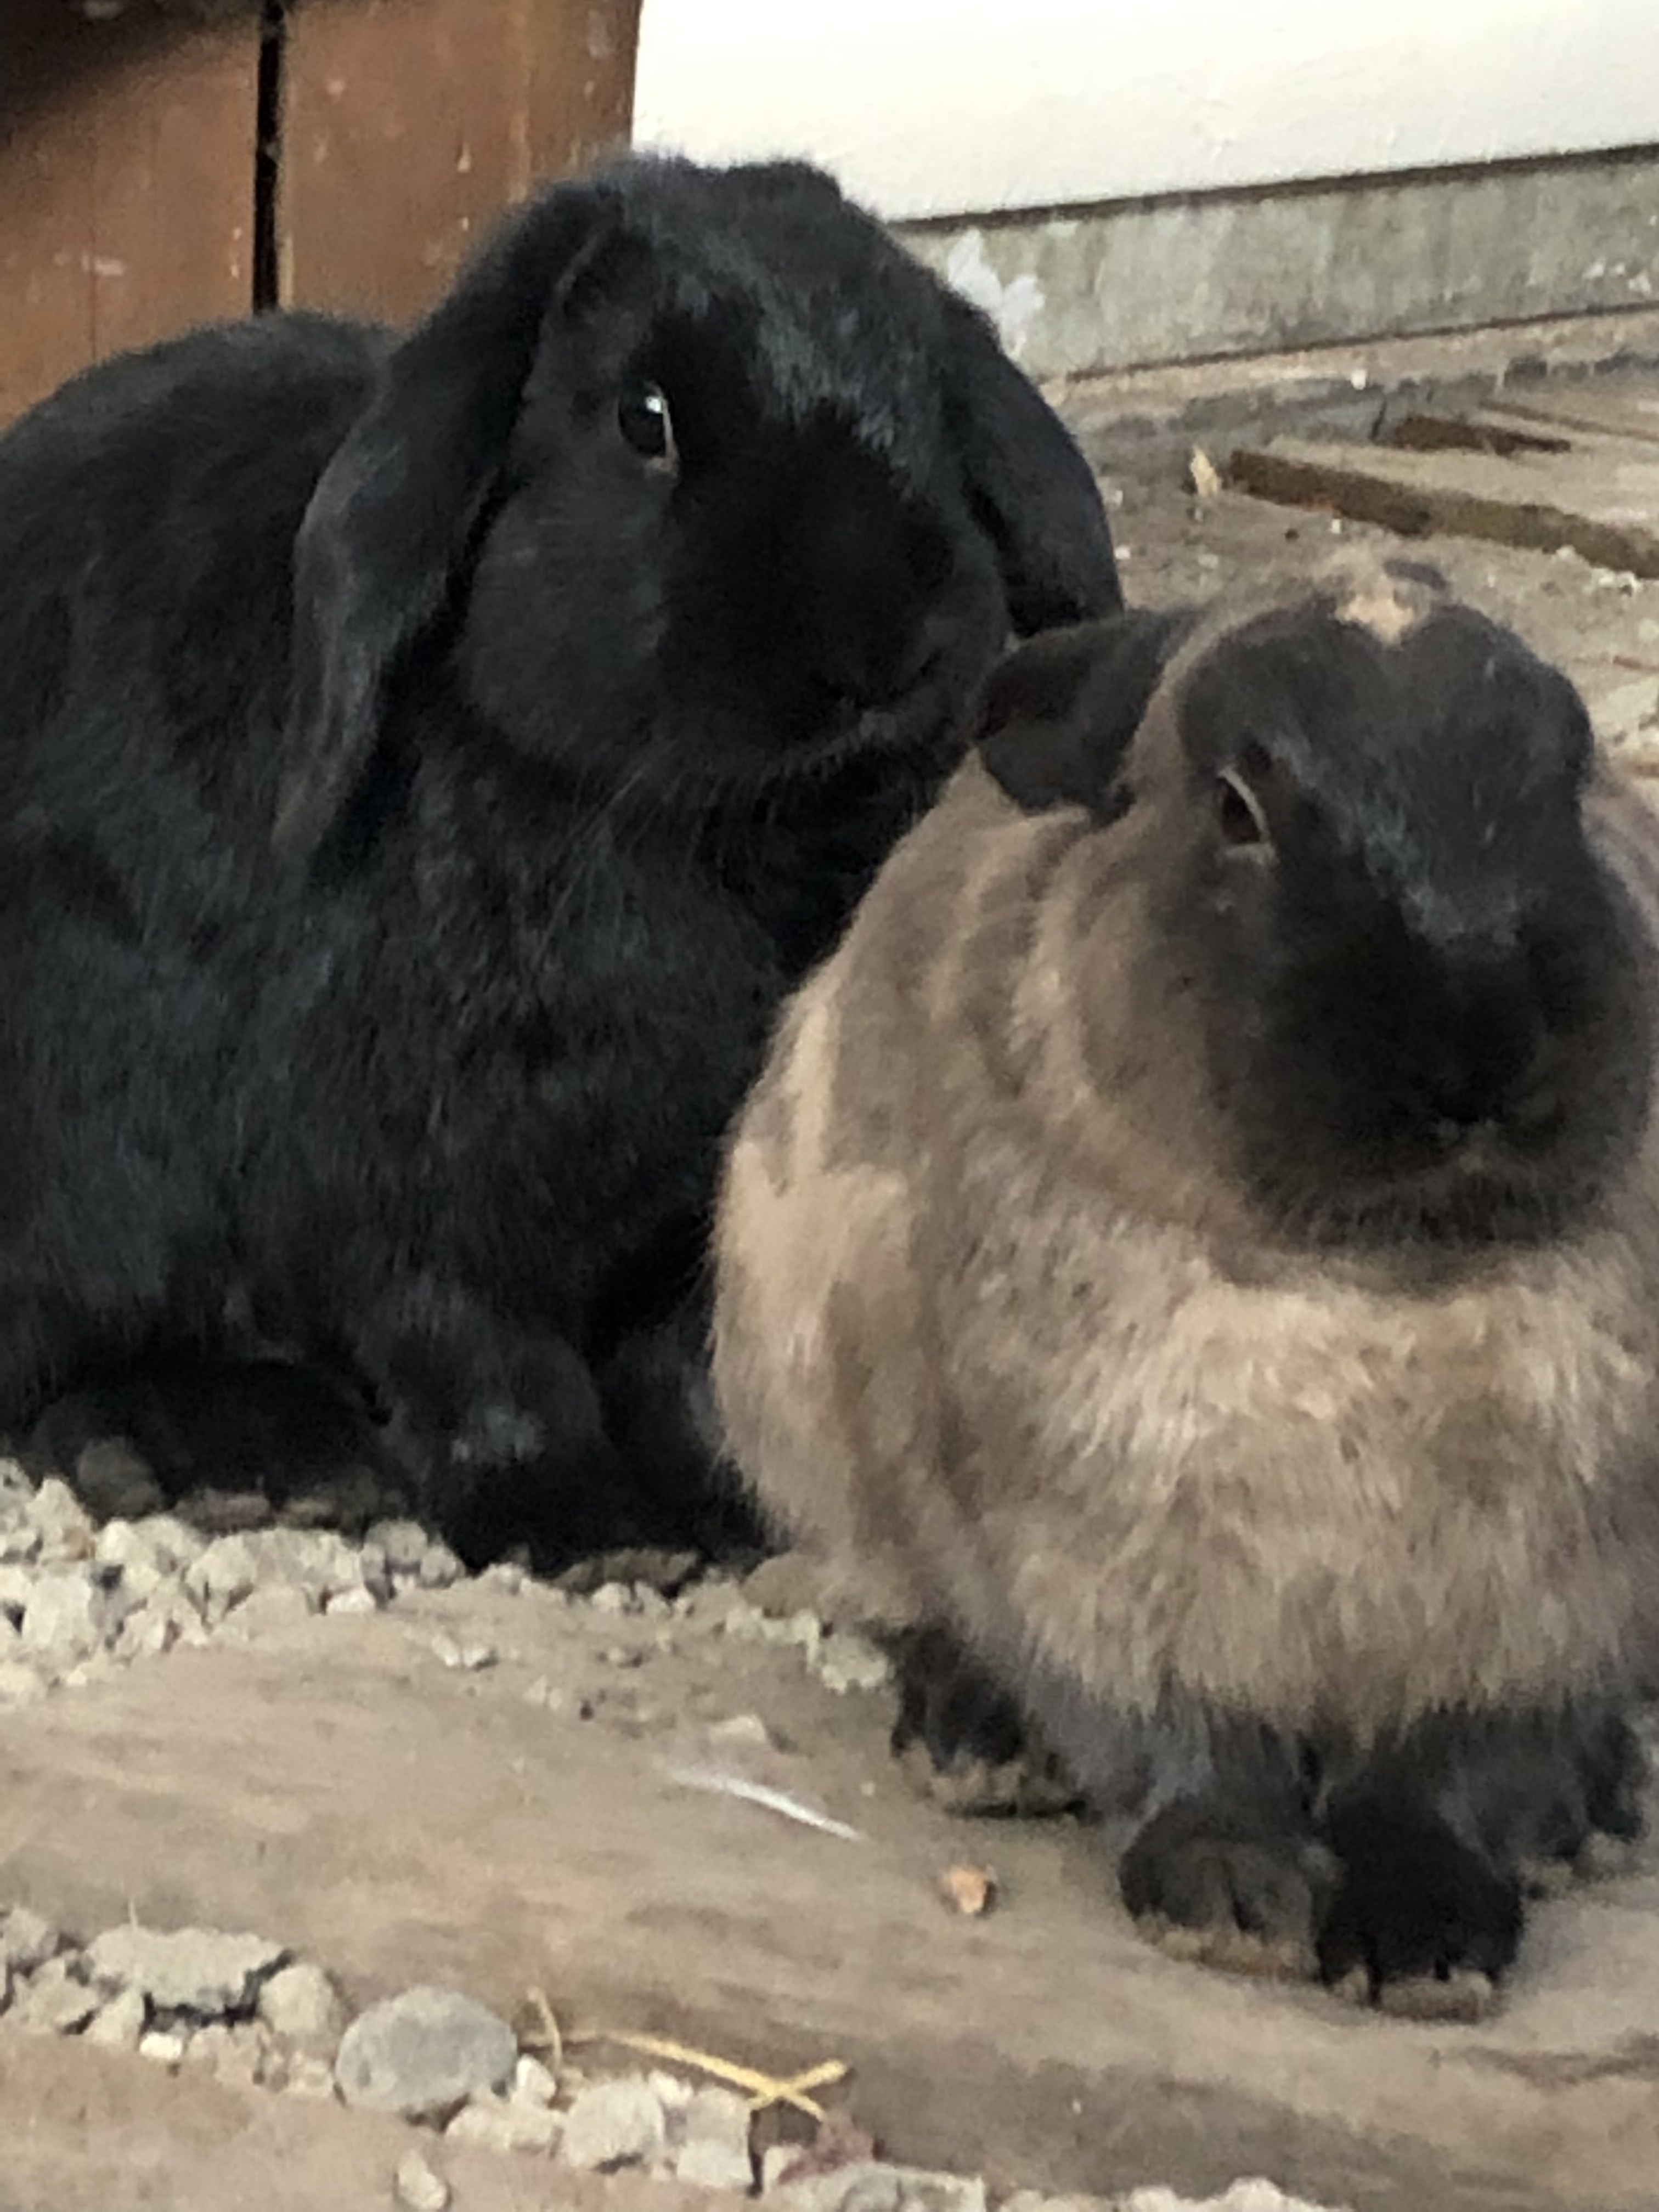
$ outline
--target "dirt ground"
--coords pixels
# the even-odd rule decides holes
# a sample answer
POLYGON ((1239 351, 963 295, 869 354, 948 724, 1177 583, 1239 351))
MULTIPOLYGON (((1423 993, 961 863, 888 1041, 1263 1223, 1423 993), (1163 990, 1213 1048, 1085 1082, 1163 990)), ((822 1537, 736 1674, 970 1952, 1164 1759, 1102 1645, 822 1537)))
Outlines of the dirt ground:
MULTIPOLYGON (((828 1687, 792 1643, 723 1628, 724 1596, 676 1614, 613 1613, 489 1581, 406 1595, 377 1615, 307 1619, 155 1659, 0 1716, 0 1905, 27 1904, 77 1934, 119 1922, 256 1929, 327 1966, 356 2004, 427 1979, 453 1984, 506 2013, 538 1984, 568 2027, 666 2033, 770 2070, 848 2062, 852 2111, 894 2159, 984 2176, 992 2188, 1111 2193, 1161 2182, 1200 2197, 1247 2174, 1352 2212, 1650 2212, 1659 2199, 1659 1873, 1636 1873, 1540 1905, 1522 1965, 1497 2016, 1479 2028, 1363 2016, 1320 1993, 1228 1980, 1154 1954, 1126 1925, 1100 1837, 1073 1820, 967 1825, 916 1797, 886 1753, 890 1692, 828 1687), (994 1868, 1001 1901, 982 1921, 951 1915, 937 1895, 941 1869, 965 1859, 994 1868), (708 1785, 711 1770, 781 1790, 857 1832, 816 1830, 708 1785), (463 1635, 494 1647, 488 1666, 446 1665, 441 1639, 463 1635)), ((404 2123, 247 2089, 0 2025, 0 2212, 352 2212, 387 2204, 404 2123)), ((1659 764, 1659 587, 1599 575, 1579 561, 1437 539, 1432 553, 1462 588, 1578 678, 1607 742, 1659 764)), ((1300 574, 1331 526, 1228 493, 1199 501, 1171 470, 1147 481, 1109 476, 1127 591, 1148 603, 1206 596, 1240 573, 1300 574)), ((472 2148, 443 2161, 459 2211, 685 2212, 703 2196, 675 2184, 563 2174, 547 2163, 472 2148)))

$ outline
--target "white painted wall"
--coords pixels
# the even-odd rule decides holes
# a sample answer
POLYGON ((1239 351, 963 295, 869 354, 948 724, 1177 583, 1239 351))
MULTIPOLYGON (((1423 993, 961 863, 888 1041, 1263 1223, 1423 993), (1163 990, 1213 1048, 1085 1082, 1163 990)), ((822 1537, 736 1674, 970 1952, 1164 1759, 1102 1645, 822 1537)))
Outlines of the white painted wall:
POLYGON ((826 161, 852 191, 891 219, 1076 204, 1145 195, 1659 143, 1659 0, 644 0, 635 107, 635 139, 720 161, 793 151, 826 161))

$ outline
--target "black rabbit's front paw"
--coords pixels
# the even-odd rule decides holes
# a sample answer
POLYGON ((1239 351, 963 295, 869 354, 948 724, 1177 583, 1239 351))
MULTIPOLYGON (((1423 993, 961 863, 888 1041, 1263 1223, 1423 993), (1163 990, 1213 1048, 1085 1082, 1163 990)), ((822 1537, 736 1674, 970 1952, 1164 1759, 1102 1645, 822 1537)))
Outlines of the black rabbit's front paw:
POLYGON ((1524 1922, 1520 1882, 1462 1840, 1434 1813, 1364 1798, 1334 1808, 1328 1821, 1330 1842, 1341 1863, 1341 1874, 1320 1929, 1317 1947, 1321 1977, 1345 1994, 1413 2017, 1480 2019, 1492 2008, 1496 1984, 1516 1955, 1524 1922))
POLYGON ((1152 1818, 1128 1844, 1119 1864, 1120 1893, 1143 1932, 1170 1954, 1232 1971, 1287 1978, 1309 1978, 1315 1971, 1314 1928, 1331 1872, 1310 1828, 1288 1805, 1282 1813, 1216 1795, 1180 1798, 1152 1818))
POLYGON ((900 1638, 895 1653, 901 1705, 892 1732, 891 1747, 920 1790, 948 1810, 966 1816, 1053 1814, 1070 1808, 1079 1801, 1076 1786, 1056 1757, 1048 1750, 1008 1692, 944 1628, 927 1626, 900 1638))

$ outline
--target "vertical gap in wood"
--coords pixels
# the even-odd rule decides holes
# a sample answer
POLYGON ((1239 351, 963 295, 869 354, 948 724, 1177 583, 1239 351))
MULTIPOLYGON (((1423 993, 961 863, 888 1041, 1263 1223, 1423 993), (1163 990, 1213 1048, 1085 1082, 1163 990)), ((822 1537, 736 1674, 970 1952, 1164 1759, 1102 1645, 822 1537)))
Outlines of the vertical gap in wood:
POLYGON ((283 77, 289 21, 289 0, 262 0, 258 84, 254 182, 253 311, 259 313, 282 304, 280 222, 283 77))

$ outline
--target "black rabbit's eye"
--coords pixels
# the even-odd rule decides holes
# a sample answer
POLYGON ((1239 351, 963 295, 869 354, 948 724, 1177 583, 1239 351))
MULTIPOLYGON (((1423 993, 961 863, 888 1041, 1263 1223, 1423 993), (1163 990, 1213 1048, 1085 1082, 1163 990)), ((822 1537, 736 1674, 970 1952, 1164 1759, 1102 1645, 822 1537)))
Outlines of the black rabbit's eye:
POLYGON ((642 380, 626 387, 617 400, 617 423, 624 441, 643 460, 665 467, 674 466, 677 458, 671 413, 666 397, 656 383, 642 380))
POLYGON ((1246 784, 1231 772, 1224 770, 1216 779, 1215 799, 1218 822, 1224 842, 1236 848, 1265 844, 1268 832, 1259 803, 1246 784))

